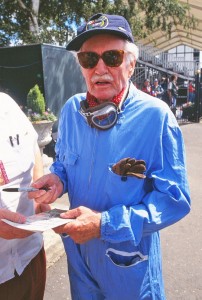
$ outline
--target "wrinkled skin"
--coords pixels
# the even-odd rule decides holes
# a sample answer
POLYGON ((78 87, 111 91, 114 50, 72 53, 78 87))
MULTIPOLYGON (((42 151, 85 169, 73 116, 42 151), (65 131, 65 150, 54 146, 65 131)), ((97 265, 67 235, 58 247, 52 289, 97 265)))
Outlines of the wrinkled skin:
POLYGON ((32 187, 36 188, 40 188, 44 187, 47 189, 45 190, 41 190, 33 192, 29 192, 28 195, 28 196, 30 199, 34 198, 36 203, 45 203, 45 204, 54 202, 62 193, 63 191, 63 185, 58 176, 54 174, 49 174, 45 175, 36 181, 32 184, 32 187))
POLYGON ((74 221, 58 227, 53 230, 57 233, 65 233, 71 237, 74 241, 76 243, 81 244, 86 242, 94 238, 99 238, 100 236, 100 231, 101 213, 97 212, 85 207, 81 206, 79 208, 73 209, 61 214, 62 219, 63 218, 71 218, 75 219, 74 221))
MULTIPOLYGON (((64 233, 70 236, 77 243, 84 243, 91 239, 100 237, 100 231, 101 213, 97 212, 85 207, 78 207, 78 208, 70 210, 65 213, 62 213, 61 216, 62 218, 75 219, 74 221, 58 227, 53 230, 57 233, 64 233)), ((58 176, 54 174, 47 174, 42 177, 36 181, 31 185, 36 188, 46 187, 49 190, 41 190, 33 192, 29 192, 29 198, 34 198, 36 202, 41 204, 46 203, 52 203, 62 194, 63 190, 63 185, 58 176)))
MULTIPOLYGON (((2 219, 6 219, 12 221, 16 223, 20 223, 21 224, 25 223, 26 219, 26 217, 25 216, 15 212, 10 211, 6 209, 0 209, 0 233, 0 237, 8 240, 13 239, 18 239, 25 238, 33 234, 33 232, 16 228, 7 224, 1 220, 2 219)), ((36 213, 40 213, 46 211, 50 209, 50 206, 46 204, 35 204, 35 211, 36 213)))
POLYGON ((6 209, 0 209, 0 233, 0 237, 8 240, 13 239, 20 238, 24 238, 34 233, 24 230, 18 229, 5 223, 1 219, 7 219, 11 221, 19 223, 23 223, 26 221, 26 217, 18 213, 12 212, 6 209))

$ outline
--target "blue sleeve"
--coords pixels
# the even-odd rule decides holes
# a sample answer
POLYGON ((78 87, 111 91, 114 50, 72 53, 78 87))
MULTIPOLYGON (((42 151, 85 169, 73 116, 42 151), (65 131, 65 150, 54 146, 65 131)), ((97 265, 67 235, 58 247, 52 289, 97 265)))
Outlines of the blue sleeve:
POLYGON ((136 245, 139 244, 143 236, 153 233, 175 223, 189 213, 190 209, 190 199, 184 155, 185 151, 184 147, 184 143, 180 129, 177 127, 167 127, 162 138, 162 143, 158 146, 162 148, 162 155, 159 159, 158 163, 154 163, 150 170, 148 176, 151 183, 151 188, 139 204, 133 206, 127 207, 123 205, 118 205, 102 213, 101 230, 101 239, 116 243, 116 242, 131 241, 136 245))

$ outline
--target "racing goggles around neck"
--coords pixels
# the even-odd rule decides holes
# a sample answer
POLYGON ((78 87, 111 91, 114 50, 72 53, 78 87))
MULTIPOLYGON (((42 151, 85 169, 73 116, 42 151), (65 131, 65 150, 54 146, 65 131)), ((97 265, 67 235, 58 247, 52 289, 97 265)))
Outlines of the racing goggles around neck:
POLYGON ((109 129, 114 126, 114 125, 117 121, 118 117, 119 109, 114 103, 110 102, 105 102, 101 104, 94 107, 86 108, 85 103, 86 105, 86 100, 82 100, 80 104, 81 106, 79 112, 90 126, 101 130, 105 130, 109 129))
POLYGON ((107 67, 118 67, 122 64, 124 55, 124 50, 109 50, 104 52, 100 55, 95 52, 81 52, 77 53, 78 59, 81 66, 86 69, 91 69, 95 67, 98 63, 98 62, 101 57, 107 67))

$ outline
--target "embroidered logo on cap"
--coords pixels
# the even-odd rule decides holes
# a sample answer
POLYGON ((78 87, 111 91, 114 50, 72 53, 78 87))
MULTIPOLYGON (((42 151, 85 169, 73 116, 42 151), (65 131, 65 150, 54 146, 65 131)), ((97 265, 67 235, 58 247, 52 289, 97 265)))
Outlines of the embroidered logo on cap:
POLYGON ((86 26, 86 30, 89 30, 97 28, 103 28, 107 27, 109 22, 108 23, 108 18, 105 16, 101 16, 97 19, 95 19, 88 22, 86 26))

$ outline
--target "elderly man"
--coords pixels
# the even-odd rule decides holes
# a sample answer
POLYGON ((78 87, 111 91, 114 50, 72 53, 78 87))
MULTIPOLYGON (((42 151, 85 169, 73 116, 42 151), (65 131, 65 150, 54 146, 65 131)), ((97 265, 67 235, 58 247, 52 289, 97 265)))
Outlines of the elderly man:
POLYGON ((50 191, 39 191, 29 194, 39 203, 51 203, 64 193, 69 193, 70 210, 60 216, 64 218, 75 218, 71 222, 57 228, 56 232, 61 234, 67 255, 72 299, 134 300, 147 299, 165 299, 162 275, 159 230, 180 220, 190 211, 190 200, 184 158, 184 146, 181 133, 175 118, 165 103, 139 90, 129 81, 133 73, 138 54, 129 25, 123 17, 115 15, 97 14, 79 28, 77 37, 68 44, 67 49, 77 51, 78 60, 87 85, 87 93, 78 94, 69 99, 64 106, 61 113, 56 148, 56 159, 51 168, 52 174, 47 175, 36 181, 32 186, 37 187, 48 186, 50 191))

